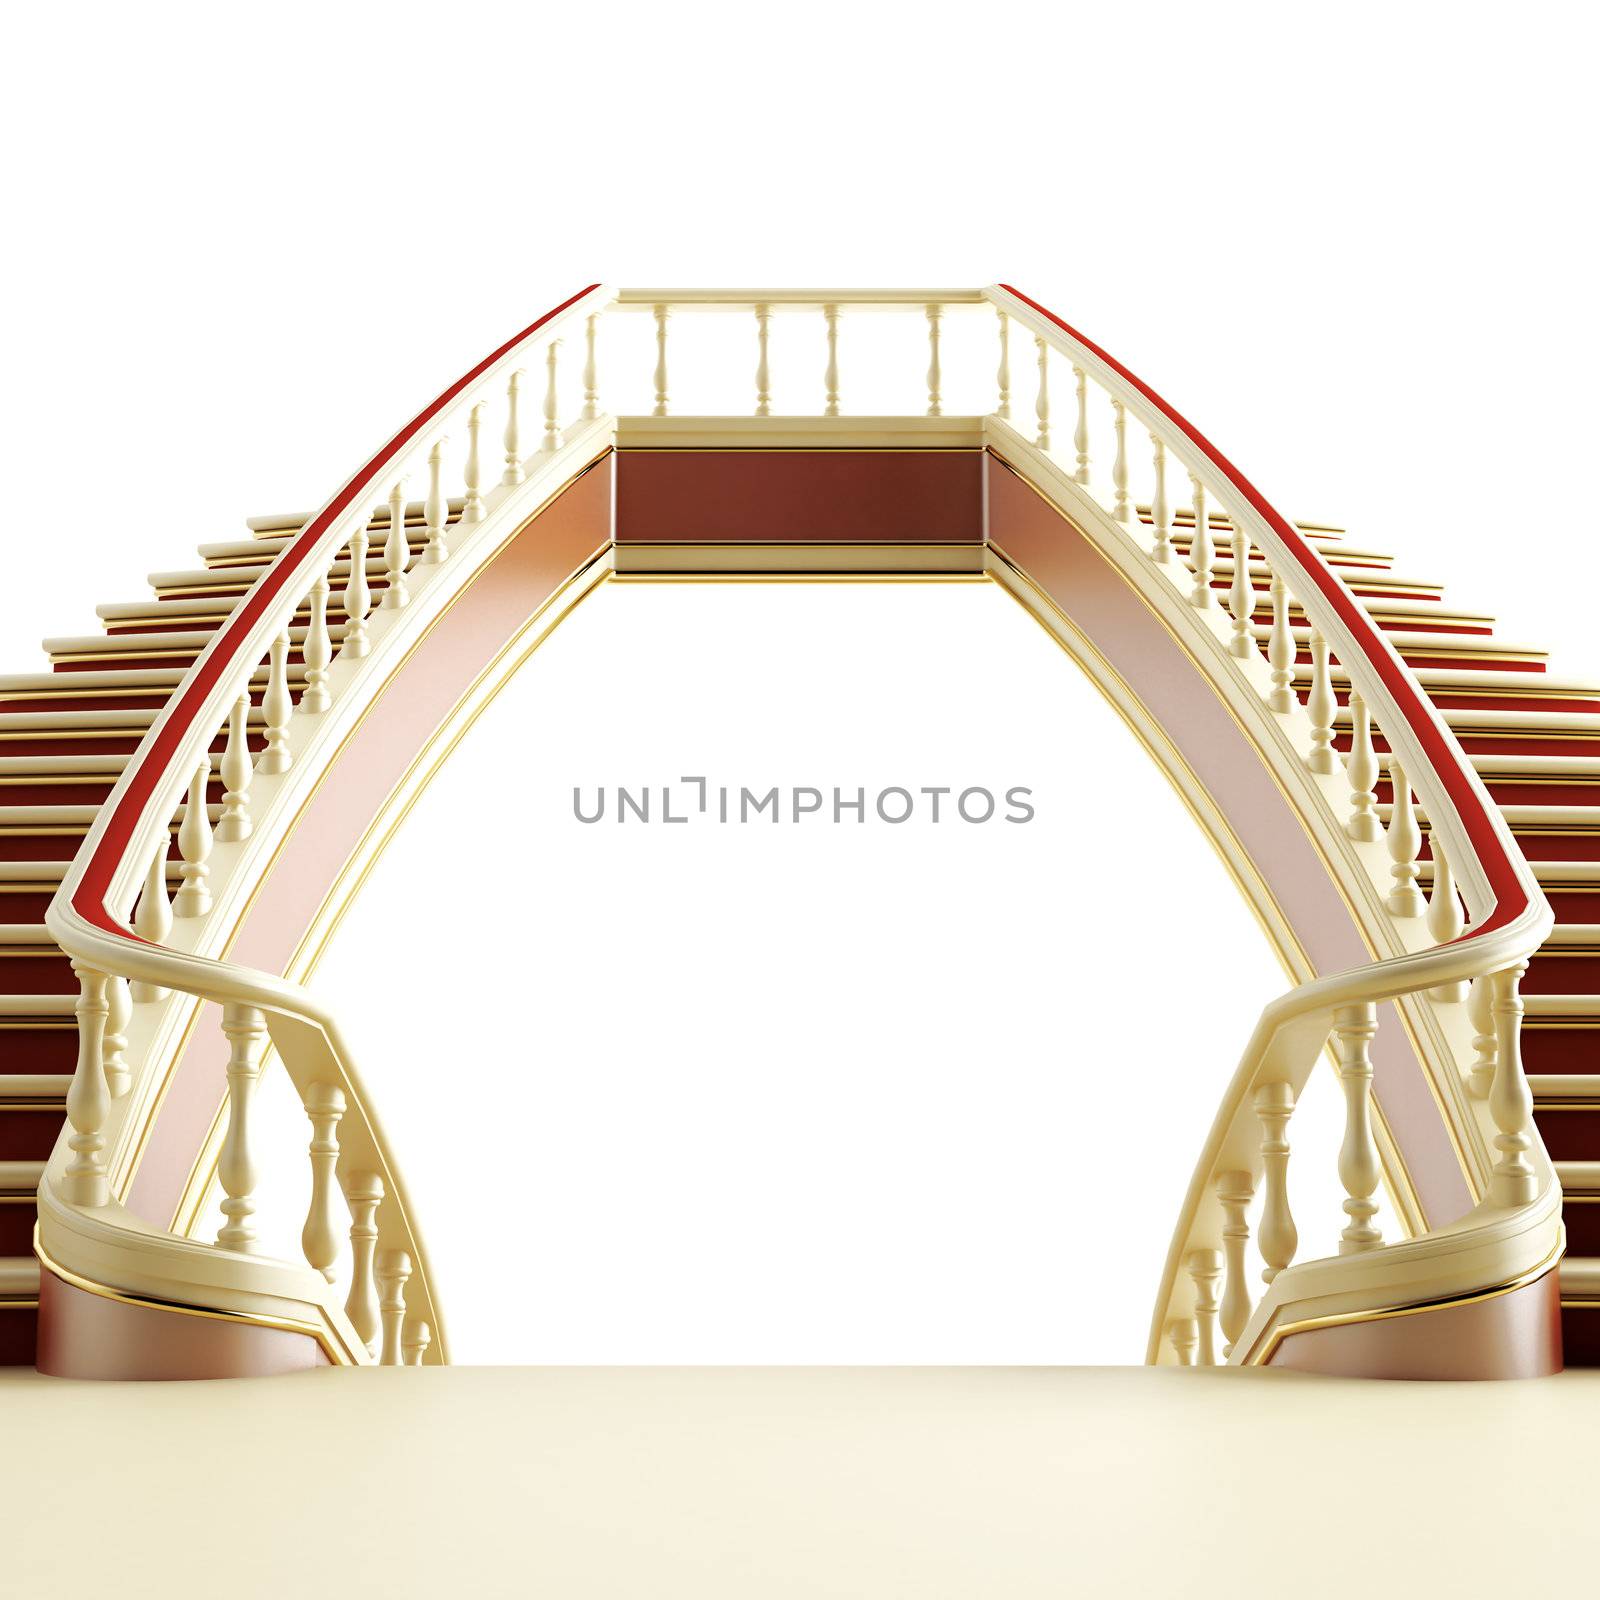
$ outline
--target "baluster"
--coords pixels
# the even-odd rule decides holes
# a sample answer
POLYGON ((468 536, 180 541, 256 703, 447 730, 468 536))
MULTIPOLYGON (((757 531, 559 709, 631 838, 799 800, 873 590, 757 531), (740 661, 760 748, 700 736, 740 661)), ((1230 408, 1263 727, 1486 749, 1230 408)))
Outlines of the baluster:
MULTIPOLYGON (((1433 869, 1433 881, 1427 909, 1427 927, 1437 946, 1452 943, 1463 931, 1466 924, 1440 834, 1435 830, 1431 838, 1433 869)), ((1466 1000, 1468 987, 1465 981, 1459 980, 1432 988, 1429 995, 1437 1001, 1455 1003, 1466 1000)))
POLYGON ((1193 1367, 1197 1340, 1196 1324, 1194 1318, 1179 1318, 1168 1321, 1166 1329, 1168 1339, 1174 1351, 1178 1366, 1193 1367))
POLYGON ((1240 518, 1236 514, 1233 519, 1232 554, 1234 569, 1230 590, 1229 605, 1232 634, 1229 645, 1229 653, 1238 659, 1250 659, 1256 652, 1250 629, 1255 607, 1255 593, 1250 571, 1250 541, 1240 518))
POLYGON ((415 1319, 407 1323, 403 1342, 404 1364, 410 1366, 419 1366, 424 1364, 426 1353, 432 1342, 431 1328, 427 1322, 415 1319))
POLYGON ((74 1075, 66 1096, 65 1109, 72 1131, 67 1142, 74 1155, 64 1173, 63 1196, 72 1205, 97 1208, 110 1203, 109 1181, 103 1154, 105 1146, 103 1126, 110 1109, 110 1096, 104 1072, 104 1037, 108 1008, 106 975, 75 959, 70 964, 81 985, 75 1008, 80 1046, 74 1075))
POLYGON ((580 416, 585 420, 593 420, 599 416, 597 381, 596 342, 597 338, 598 314, 591 314, 586 318, 585 337, 585 361, 582 374, 584 401, 580 416))
POLYGON ((1468 1000, 1468 1016, 1475 1031, 1472 1042, 1476 1057, 1469 1071, 1468 1090, 1473 1099, 1488 1099, 1495 1076, 1497 1049, 1492 1001, 1492 984, 1487 974, 1474 977, 1469 987, 1468 1000))
POLYGON ((1036 337, 1038 376, 1036 407, 1038 426, 1036 445, 1039 449, 1048 451, 1050 447, 1050 409, 1048 383, 1049 369, 1048 355, 1049 349, 1047 342, 1043 337, 1036 337))
POLYGON ((249 807, 249 791, 253 770, 248 745, 248 720, 251 704, 248 686, 234 703, 230 711, 228 735, 220 766, 220 773, 224 788, 224 808, 218 820, 215 837, 221 843, 237 843, 249 837, 253 828, 249 807))
POLYGON ((251 1106, 261 1069, 261 1056, 268 1038, 264 1013, 253 1006, 230 1003, 224 1006, 222 1029, 230 1044, 230 1055, 226 1071, 228 1119, 217 1168, 218 1178, 226 1196, 220 1206, 227 1221, 216 1236, 219 1247, 251 1252, 258 1242, 251 1221, 255 1210, 254 1195, 259 1176, 253 1145, 251 1106))
POLYGON ((1192 605, 1200 609, 1211 609, 1215 603, 1211 583, 1213 555, 1205 488, 1199 478, 1190 474, 1194 520, 1190 562, 1195 578, 1189 599, 1192 605))
POLYGON ((1251 1308, 1245 1256, 1250 1234, 1246 1213, 1254 1193, 1253 1179, 1248 1171, 1232 1171, 1219 1174, 1216 1180, 1216 1194, 1225 1219, 1221 1232, 1226 1268, 1225 1286, 1220 1309, 1221 1328, 1225 1338, 1224 1356, 1229 1355, 1248 1324, 1251 1308))
POLYGON ((1289 620, 1289 597, 1285 582, 1280 574, 1274 571, 1270 578, 1272 620, 1269 634, 1268 655, 1272 686, 1267 697, 1269 707, 1275 714, 1286 715, 1298 708, 1298 700, 1293 688, 1293 673, 1296 651, 1289 620))
POLYGON ((1388 849, 1392 862, 1391 875, 1395 881, 1385 902, 1392 915, 1409 918, 1423 915, 1426 905, 1417 883, 1419 872, 1417 860, 1422 838, 1416 818, 1409 780, 1397 757, 1391 752, 1388 763, 1392 790, 1391 820, 1387 832, 1388 849))
POLYGON ((257 759, 256 771, 274 776, 288 771, 293 763, 288 743, 290 719, 293 707, 289 686, 288 659, 290 637, 287 625, 270 646, 268 680, 262 703, 267 743, 257 759))
POLYGON ((1153 455, 1154 483, 1151 506, 1154 537, 1152 559, 1159 564, 1170 564, 1172 558, 1170 514, 1166 490, 1166 448, 1164 442, 1152 432, 1150 436, 1153 455))
POLYGON ((998 307, 999 363, 997 374, 998 400, 996 413, 998 417, 1009 420, 1011 415, 1011 380, 1009 350, 1009 338, 1010 320, 1004 309, 998 307))
POLYGON ((1124 403, 1120 399, 1112 398, 1115 451, 1112 470, 1114 497, 1113 514, 1117 521, 1128 522, 1132 516, 1127 490, 1128 472, 1126 449, 1126 416, 1124 403))
POLYGON ((381 603, 381 609, 396 610, 403 608, 409 601, 409 588, 406 577, 410 551, 406 525, 405 478, 393 484, 389 497, 390 522, 384 550, 387 587, 381 603))
POLYGON ((1532 1122, 1533 1100, 1523 1069, 1520 1051, 1520 1032, 1525 1008, 1518 987, 1528 963, 1520 962, 1491 974, 1489 982, 1496 1043, 1496 1066, 1488 1098, 1490 1112, 1499 1131, 1493 1143, 1502 1154, 1490 1173, 1490 1199, 1497 1205, 1510 1207, 1530 1204, 1537 1194, 1537 1176, 1526 1155, 1533 1143, 1529 1132, 1532 1122))
POLYGON ((1197 1249, 1189 1253, 1186 1264, 1194 1289, 1195 1319, 1198 1335, 1197 1365, 1211 1366, 1216 1364, 1215 1321, 1218 1308, 1217 1291, 1222 1272, 1222 1260, 1219 1252, 1213 1249, 1197 1249))
POLYGON ((1312 680, 1306 704, 1312 727, 1312 747, 1306 758, 1307 769, 1316 774, 1329 775, 1337 771, 1338 763, 1333 747, 1333 722, 1336 711, 1336 702, 1331 680, 1329 647, 1320 633, 1313 631, 1310 638, 1310 653, 1312 660, 1312 680))
POLYGON ((525 473, 522 462, 520 423, 520 397, 525 371, 519 369, 509 374, 507 396, 508 413, 503 436, 504 468, 501 481, 504 486, 514 486, 524 481, 525 473))
POLYGON ((380 1326, 379 1303, 375 1272, 375 1250, 378 1237, 375 1215, 385 1196, 385 1188, 380 1176, 368 1171, 352 1174, 345 1184, 345 1194, 351 1217, 351 1284, 345 1307, 346 1316, 370 1353, 375 1355, 380 1326))
POLYGON ((824 306, 826 333, 827 360, 824 377, 825 391, 825 415, 831 417, 840 416, 840 402, 838 356, 839 309, 837 305, 824 306))
POLYGON ((655 402, 652 414, 659 417, 668 415, 668 398, 667 334, 670 311, 666 304, 655 305, 653 312, 656 329, 657 360, 654 373, 655 402))
POLYGON ((927 415, 933 417, 942 416, 942 377, 940 341, 943 307, 937 304, 926 306, 929 334, 929 365, 927 375, 928 399, 927 415))
POLYGON ((300 1242, 307 1263, 332 1282, 340 1244, 334 1204, 335 1177, 339 1150, 337 1128, 347 1106, 341 1088, 317 1081, 308 1090, 304 1105, 314 1133, 308 1149, 312 1175, 312 1193, 300 1242))
POLYGON ((758 358, 755 377, 756 387, 756 405, 754 414, 758 417, 768 417, 771 413, 769 350, 769 338, 771 311, 768 305, 758 305, 755 309, 758 339, 758 358))
POLYGON ((1258 1247, 1264 1262, 1263 1281, 1270 1284, 1293 1260, 1299 1241, 1288 1198, 1287 1173, 1290 1149, 1285 1132, 1295 1104, 1294 1087, 1284 1080, 1262 1084, 1255 1090, 1254 1103, 1262 1131, 1261 1153, 1264 1167, 1262 1208, 1258 1225, 1258 1247))
POLYGON ((207 809, 207 789, 211 765, 209 758, 203 756, 192 777, 182 820, 178 832, 181 884, 172 904, 173 915, 182 919, 204 915, 211 907, 208 860, 212 847, 212 832, 207 809))
POLYGON ((547 377, 544 405, 544 432, 541 449, 549 454, 559 449, 562 442, 562 436, 559 424, 558 371, 559 349, 562 341, 558 338, 550 341, 546 355, 547 377))
POLYGON ((468 447, 464 473, 465 494, 461 519, 462 523, 475 523, 482 520, 487 509, 481 490, 481 434, 486 407, 486 403, 480 402, 471 407, 467 421, 468 447))
POLYGON ((344 606, 347 624, 340 655, 356 659, 364 658, 370 651, 370 639, 367 619, 370 611, 371 595, 367 575, 369 541, 367 529, 364 524, 353 533, 350 543, 350 569, 344 596, 344 606))
POLYGON ((1365 843, 1376 842, 1383 834, 1376 806, 1375 786, 1379 769, 1372 738, 1370 714, 1363 697, 1352 687, 1348 702, 1352 719, 1352 745, 1345 764, 1351 791, 1352 812, 1346 823, 1346 832, 1352 840, 1365 843))
POLYGON ((306 681, 300 697, 299 710, 313 714, 325 711, 331 703, 331 696, 327 687, 328 669, 333 655, 327 620, 328 580, 325 574, 318 577, 309 591, 309 617, 307 630, 302 643, 302 652, 306 681))
POLYGON ((381 1366, 401 1365, 400 1339, 405 1315, 405 1286, 413 1269, 409 1255, 404 1250, 383 1250, 377 1257, 377 1280, 380 1292, 380 1305, 382 1328, 382 1345, 379 1359, 381 1366))
MULTIPOLYGON (((159 946, 164 945, 170 933, 173 921, 166 886, 166 872, 170 839, 167 831, 162 830, 147 870, 144 885, 132 923, 133 930, 148 943, 159 946)), ((145 1003, 164 1000, 170 991, 165 987, 135 979, 131 986, 131 995, 135 1002, 145 1003)))
POLYGON ((441 436, 431 447, 428 457, 428 488, 424 504, 424 513, 426 540, 420 559, 421 565, 440 565, 448 558, 448 505, 443 486, 444 457, 448 439, 441 436))
POLYGON ((1348 1196, 1342 1207, 1350 1220, 1341 1235, 1340 1254, 1352 1254, 1381 1246, 1382 1233, 1370 1223, 1378 1208, 1372 1197, 1380 1180, 1380 1167, 1372 1129, 1371 1106, 1373 1071, 1369 1047, 1377 1028, 1375 1004, 1366 1002, 1336 1010, 1334 1020, 1339 1077, 1346 1104, 1345 1132, 1338 1159, 1339 1176, 1348 1196))
POLYGON ((107 992, 108 1013, 104 1041, 104 1070, 108 1091, 114 1099, 122 1098, 131 1086, 131 1072, 126 1057, 127 1031, 131 1023, 132 1003, 128 981, 120 975, 113 974, 108 977, 107 992))
POLYGON ((1076 457, 1075 481, 1086 486, 1090 481, 1088 445, 1089 445, 1087 387, 1087 378, 1085 370, 1075 365, 1072 369, 1075 383, 1076 409, 1076 423, 1074 435, 1074 446, 1076 457))

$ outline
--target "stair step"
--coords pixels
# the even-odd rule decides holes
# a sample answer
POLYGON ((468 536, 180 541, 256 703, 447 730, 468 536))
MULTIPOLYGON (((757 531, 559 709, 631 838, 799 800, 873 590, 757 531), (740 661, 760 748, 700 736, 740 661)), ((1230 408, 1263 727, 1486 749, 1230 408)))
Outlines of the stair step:
MULTIPOLYGON (((262 569, 278 552, 292 541, 293 534, 271 534, 249 539, 208 543, 198 546, 198 553, 207 571, 220 572, 235 568, 262 569)), ((382 562, 384 545, 387 538, 387 519, 382 526, 369 528, 369 560, 382 562)), ((408 545, 414 558, 427 544, 425 524, 419 519, 414 524, 408 523, 408 545)), ((454 527, 459 523, 459 517, 452 516, 449 526, 454 527)))
POLYGON ((1600 1256, 1579 1256, 1567 1255, 1560 1264, 1560 1282, 1563 1306, 1579 1302, 1600 1308, 1600 1256))
POLYGON ((0 1160, 0 1202, 13 1202, 19 1200, 31 1200, 36 1194, 46 1164, 43 1160, 33 1161, 18 1161, 0 1160))
MULTIPOLYGON (((1483 632, 1460 633, 1395 630, 1386 632, 1389 642, 1412 666, 1480 666, 1491 669, 1532 672, 1543 672, 1549 652, 1531 646, 1495 640, 1483 632)), ((1301 664, 1308 664, 1311 629, 1302 625, 1291 627, 1301 664)), ((1264 650, 1270 638, 1270 625, 1253 622, 1249 633, 1264 650)))
POLYGON ((0 1074, 0 1111, 64 1109, 66 1096, 72 1080, 70 1074, 0 1074))
POLYGON ((22 1302, 32 1303, 37 1300, 39 1288, 39 1264, 36 1256, 0 1257, 0 1306, 22 1302))
MULTIPOLYGON (((165 701, 186 676, 188 668, 173 666, 116 668, 65 673, 51 672, 0 676, 0 701, 46 700, 57 701, 112 695, 158 695, 165 701)), ((252 687, 265 690, 269 667, 264 662, 252 676, 252 687)), ((290 668, 290 677, 304 679, 304 665, 297 665, 290 668)))
MULTIPOLYGON (((253 533, 264 536, 280 535, 287 538, 301 531, 315 513, 310 512, 272 514, 247 518, 246 525, 253 533)), ((424 524, 424 501, 407 501, 404 510, 404 519, 407 526, 424 524)), ((390 522, 388 505, 375 506, 368 525, 370 529, 387 529, 390 522)), ((465 501, 460 496, 447 499, 447 520, 453 522, 458 520, 465 501)), ((1324 530, 1335 532, 1343 530, 1324 530)))
MULTIPOLYGON (((148 573, 147 579, 153 591, 165 600, 189 597, 198 598, 215 594, 242 595, 270 569, 270 563, 259 562, 259 548, 257 564, 165 570, 148 573)), ((381 543, 369 549, 365 569, 370 585, 383 584, 387 578, 387 558, 381 543)), ((327 575, 331 591, 337 595, 344 591, 353 565, 347 556, 330 564, 327 575)), ((416 559, 426 544, 425 540, 412 545, 412 561, 416 559)))

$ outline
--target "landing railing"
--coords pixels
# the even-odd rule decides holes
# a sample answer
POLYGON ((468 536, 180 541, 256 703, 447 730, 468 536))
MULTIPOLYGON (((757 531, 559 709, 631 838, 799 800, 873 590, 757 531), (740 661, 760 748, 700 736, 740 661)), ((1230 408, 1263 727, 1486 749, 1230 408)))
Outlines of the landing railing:
POLYGON ((1471 1223, 1487 1251, 1470 1270, 1560 1237, 1554 1176, 1532 1129, 1532 1102, 1520 1067, 1518 978, 1552 922, 1532 875, 1458 745, 1394 650, 1308 540, 1187 422, 1098 347, 1016 290, 613 291, 592 287, 496 349, 401 430, 289 541, 215 634, 131 760, 69 872, 46 920, 80 976, 80 1058, 67 1103, 70 1131, 41 1188, 41 1246, 54 1260, 88 1239, 136 1231, 115 1195, 108 1139, 155 1114, 155 1073, 141 1056, 165 1030, 143 1012, 177 995, 220 1003, 229 1051, 218 1174, 226 1219, 193 1292, 246 1304, 274 1294, 312 1307, 334 1360, 444 1360, 445 1345, 424 1256, 402 1187, 333 1016, 296 984, 224 961, 208 934, 218 847, 243 847, 268 809, 287 805, 299 750, 375 682, 413 594, 443 582, 474 525, 527 505, 527 486, 553 482, 615 434, 598 401, 602 328, 648 316, 654 356, 642 412, 670 418, 676 364, 695 360, 693 339, 672 332, 678 314, 716 310, 749 315, 751 385, 723 415, 777 418, 774 328, 800 317, 816 338, 804 414, 847 435, 850 335, 880 312, 920 317, 917 411, 946 415, 951 331, 961 318, 960 383, 971 390, 976 332, 986 325, 989 436, 1069 478, 1133 538, 1149 503, 1148 561, 1214 633, 1285 734, 1368 869, 1381 857, 1403 954, 1302 984, 1265 1009, 1235 1073, 1187 1196, 1163 1277, 1149 1360, 1263 1359, 1283 1306, 1361 1290, 1359 1259, 1410 1250, 1426 1278, 1427 1237, 1386 1248, 1372 1221, 1381 1169, 1373 1130, 1371 1044, 1380 1002, 1402 999, 1435 1019, 1428 1047, 1447 1056, 1471 1038, 1459 1075, 1470 1161, 1487 1195, 1471 1223), (1345 1099, 1343 1260, 1293 1265, 1297 1242, 1286 1193, 1287 1125, 1312 1064, 1332 1040, 1345 1099), (311 1121, 312 1201, 303 1236, 304 1266, 263 1257, 253 1223, 258 1173, 251 1108, 268 1040, 277 1048, 311 1121), (1265 1196, 1257 1239, 1271 1288, 1252 1305, 1245 1215, 1259 1182, 1265 1196), (563 412, 560 348, 581 339, 581 400, 563 412), (446 431, 466 440, 455 523, 446 482, 446 431), (340 1189, 350 1212, 350 1283, 328 1282, 343 1244, 334 1199, 340 1189), (1310 689, 1303 707, 1296 692, 1296 610, 1309 633, 1310 689), (407 475, 425 481, 419 555, 407 534, 407 475), (1418 798, 1430 830, 1433 893, 1420 890, 1418 798), (1016 334, 1031 342, 1026 400, 1012 386, 1016 334), (1257 578, 1266 579, 1270 614, 1264 663, 1256 640, 1257 578), (1110 470, 1092 473, 1097 410, 1109 426, 1110 470), (375 607, 366 572, 375 537, 382 535, 382 595, 375 607), (1387 830, 1379 809, 1382 733, 1394 802, 1387 830), (528 370, 543 371, 540 416, 525 415, 528 370), (220 742, 221 807, 209 804, 212 748, 220 742), (169 842, 176 814, 178 892, 167 898, 169 842), (1187 476, 1187 516, 1174 515, 1175 471, 1187 476), (1335 665, 1349 679, 1349 706, 1336 702, 1335 665), (1150 449, 1137 466, 1129 435, 1144 431, 1150 449), (333 580, 344 579, 339 618, 329 616, 333 580), (265 662, 265 691, 257 711, 249 693, 265 662), (1351 752, 1341 764, 1334 742, 1348 731, 1351 752))

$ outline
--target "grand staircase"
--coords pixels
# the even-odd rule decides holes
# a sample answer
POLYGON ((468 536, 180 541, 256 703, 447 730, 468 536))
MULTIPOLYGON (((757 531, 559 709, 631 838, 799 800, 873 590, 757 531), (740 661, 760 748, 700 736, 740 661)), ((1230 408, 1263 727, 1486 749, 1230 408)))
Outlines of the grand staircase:
MULTIPOLYGON (((1558 1269, 1565 1360, 1600 1365, 1600 947, 1600 687, 1550 678, 1541 649, 1497 638, 1492 617, 1448 604, 1442 589, 1327 526, 1286 527, 1174 412, 1154 409, 1155 494, 1131 493, 1127 418, 1157 399, 1085 340, 1014 292, 638 292, 615 303, 654 315, 653 411, 611 420, 596 408, 596 325, 612 299, 591 289, 552 323, 586 339, 581 412, 566 428, 551 342, 542 441, 530 450, 519 429, 520 367, 510 376, 504 474, 484 471, 483 402, 471 412, 464 494, 443 493, 440 444, 427 455, 428 496, 411 501, 391 474, 402 449, 419 469, 433 416, 474 393, 463 379, 317 515, 256 518, 246 538, 201 545, 195 567, 152 574, 150 596, 100 606, 101 631, 46 639, 46 668, 0 678, 0 1362, 33 1361, 43 1272, 74 1330, 50 1370, 97 1371, 87 1295, 137 1317, 190 1306, 211 1317, 304 1333, 316 1292, 296 1287, 297 1316, 265 1311, 269 1289, 249 1274, 252 1171, 242 1115, 191 1118, 168 1152, 189 1178, 119 1216, 160 1142, 166 1085, 209 1070, 216 1094, 244 1105, 269 1027, 306 1100, 318 1188, 305 1235, 314 1284, 335 1275, 336 1180, 349 1214, 351 1298, 316 1328, 324 1359, 440 1360, 437 1312, 416 1320, 421 1248, 372 1194, 401 1196, 374 1130, 358 1171, 348 1142, 362 1090, 335 1042, 303 1068, 295 1008, 276 991, 204 975, 247 934, 255 874, 266 881, 268 816, 291 759, 323 780, 288 800, 278 839, 340 772, 349 742, 390 702, 412 656, 524 561, 546 564, 506 632, 552 626, 592 583, 739 576, 989 574, 1065 639, 1092 632, 1046 555, 1027 556, 1027 503, 1004 499, 1021 483, 1072 533, 1114 559, 1192 635, 1186 654, 1205 663, 1213 634, 1268 705, 1265 725, 1311 729, 1307 764, 1328 797, 1354 792, 1348 835, 1395 876, 1393 911, 1419 888, 1431 904, 1405 910, 1391 961, 1462 934, 1454 883, 1470 898, 1460 850, 1441 888, 1427 791, 1415 761, 1397 813, 1382 719, 1352 705, 1351 647, 1334 655, 1271 540, 1303 537, 1411 670, 1500 812, 1556 919, 1521 979, 1522 998, 1467 970, 1427 989, 1450 1038, 1473 1036, 1482 1070, 1458 1091, 1493 1107, 1503 1157, 1466 1157, 1466 1205, 1526 1206, 1540 1185, 1524 1172, 1513 1068, 1518 1018, 1534 1123, 1561 1183, 1568 1253, 1558 1269), (851 420, 839 407, 839 307, 926 313, 931 349, 926 414, 851 420), (680 419, 669 407, 668 319, 722 304, 754 312, 759 348, 754 415, 680 419), (962 306, 1000 312, 1000 402, 991 416, 947 417, 940 389, 940 344, 962 306), (817 418, 775 416, 769 391, 768 324, 789 304, 822 312, 828 357, 817 418), (156 1257, 190 1236, 212 1170, 232 1221, 211 1310, 196 1244, 170 1279, 156 1257), (170 817, 160 873, 145 867, 111 797, 150 796, 164 759, 168 797, 189 797, 170 817), (1039 367, 1036 439, 1014 426, 1008 335, 1019 326, 1034 336, 1039 367), (1116 460, 1097 500, 1090 489, 1086 367, 1112 398, 1116 460), (1078 383, 1070 449, 1053 445, 1047 362, 1065 356, 1078 383), (200 998, 224 1002, 228 1061, 188 1065, 200 998), (818 537, 765 537, 800 473, 820 509, 818 537), (1167 451, 1199 451, 1191 509, 1167 509, 1167 451), (54 1237, 82 1247, 76 1266, 34 1243, 41 1185, 60 1200, 54 1237), (184 710, 229 650, 247 668, 196 717, 184 710), (225 901, 234 861, 238 923, 205 942, 212 887, 225 901), (132 930, 147 949, 124 971, 111 960, 141 881, 132 930), (57 928, 75 924, 75 961, 45 923, 57 891, 57 928), (882 472, 841 486, 815 474, 882 472), (361 707, 336 730, 326 705, 361 707), (73 1126, 62 1133, 74 1082, 81 1093, 73 1126), (128 1238, 144 1266, 117 1265, 128 1238), (120 1144, 103 1134, 126 1105, 120 1144), (182 763, 210 750, 198 779, 182 763), (231 635, 256 628, 242 655, 231 635)), ((1287 1268, 1280 1140, 1242 1154, 1228 1116, 1282 1132, 1304 1061, 1282 1077, 1247 1060, 1235 1115, 1225 1109, 1169 1263, 1151 1359, 1217 1360, 1212 1325, 1263 1360, 1276 1345, 1243 1338, 1242 1217, 1258 1171, 1267 1187, 1260 1236, 1270 1282, 1287 1268)), ((1378 1160, 1362 1090, 1375 1008, 1413 990, 1391 985, 1330 1015, 1352 1118, 1348 1252, 1373 1250, 1361 1227, 1378 1160)), ((456 710, 445 699, 416 723, 415 746, 445 735, 491 670, 488 654, 462 666, 456 710)), ((468 375, 504 379, 544 320, 468 375)), ((1374 1316, 1395 1316, 1436 1302, 1388 1287, 1374 1316)), ((1382 1151, 1388 1176, 1414 1162, 1397 1121, 1382 1151)), ((1158 725, 1163 718, 1125 665, 1113 677, 1158 725)), ((1427 1194, 1411 1207, 1416 1235, 1447 1221, 1427 1194)), ((1467 1305, 1507 1284, 1438 1292, 1437 1304, 1467 1305)), ((372 803, 373 816, 414 777, 397 768, 372 803)), ((1306 983, 1328 963, 1307 957, 1306 983)))

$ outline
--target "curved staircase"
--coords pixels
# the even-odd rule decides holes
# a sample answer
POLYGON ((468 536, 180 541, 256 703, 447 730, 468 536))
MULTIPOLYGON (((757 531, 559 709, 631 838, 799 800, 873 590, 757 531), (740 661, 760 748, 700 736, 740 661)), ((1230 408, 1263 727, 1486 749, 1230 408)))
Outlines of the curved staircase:
POLYGON ((245 538, 201 545, 195 567, 152 574, 150 597, 100 606, 101 631, 45 640, 48 668, 0 678, 0 1360, 31 1362, 43 1298, 47 1370, 116 1377, 266 1371, 319 1362, 442 1361, 447 1351, 417 1231, 361 1082, 330 1020, 297 990, 327 925, 451 740, 559 618, 599 582, 883 576, 998 580, 1080 660, 1187 795, 1276 940, 1296 985, 1252 1035, 1201 1159, 1156 1304, 1149 1360, 1263 1362, 1395 1375, 1497 1375, 1600 1360, 1600 815, 1600 687, 1549 678, 1540 649, 1496 638, 1492 620, 1330 527, 1287 524, 1201 435, 1105 353, 1016 291, 612 291, 595 287, 510 340, 396 435, 317 515, 257 518, 245 538), (314 1189, 304 1263, 268 1263, 254 1238, 248 1099, 268 1044, 279 1051, 308 1109, 314 1189), (1283 1181, 1294 1098, 1326 1046, 1348 1099, 1346 1232, 1340 1257, 1298 1263, 1283 1181), (840 323, 910 313, 925 321, 927 405, 890 417, 851 417, 840 409, 840 323), (753 316, 754 413, 680 416, 671 406, 669 326, 715 310, 753 316), (617 318, 653 335, 652 405, 615 418, 597 406, 597 338, 617 318), (774 413, 768 327, 787 313, 816 318, 821 386, 814 416, 774 413), (959 328, 998 342, 998 403, 950 415, 940 362, 959 328), (1386 1243, 1364 1228, 1381 1170, 1410 1238, 1386 1243), (1037 375, 1026 431, 1012 402, 1012 346, 1020 332, 1037 375), (468 448, 461 493, 445 494, 445 421, 468 448), (218 1188, 229 1222, 217 1247, 193 1237, 218 1188), (1244 1259, 1256 1194, 1267 1292, 1244 1259), (544 367, 543 425, 529 422, 526 372, 544 367), (1548 1332, 1563 1218, 1559 1339, 1548 1332), (351 819, 316 809, 360 787, 351 819), (388 727, 392 766, 361 742, 388 727), (426 476, 428 494, 410 499, 400 472, 426 476), (560 336, 584 353, 557 372, 560 336), (1268 773, 1274 798, 1238 787, 1268 773))

